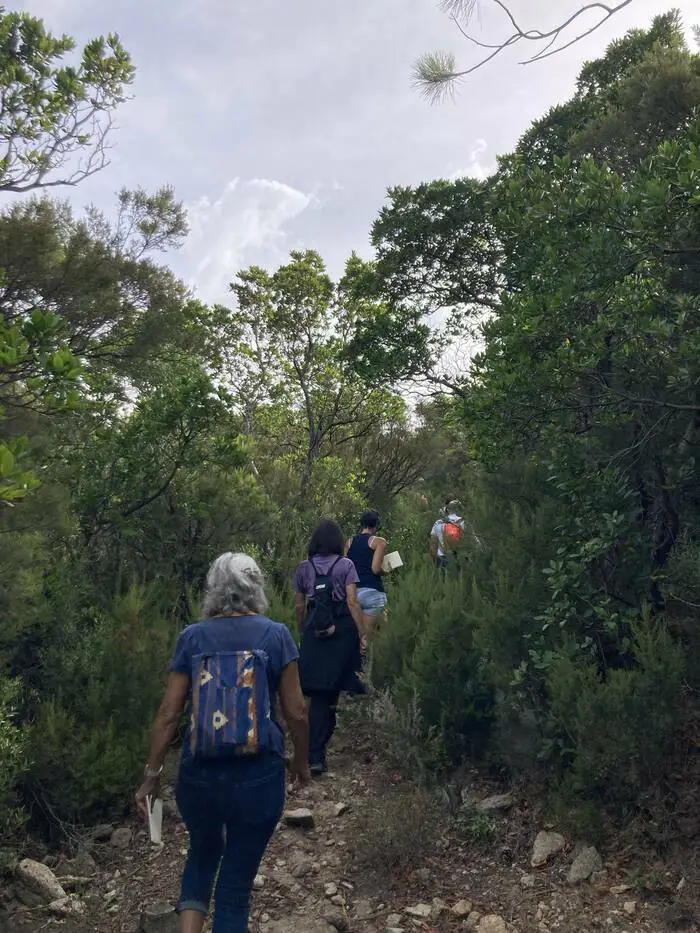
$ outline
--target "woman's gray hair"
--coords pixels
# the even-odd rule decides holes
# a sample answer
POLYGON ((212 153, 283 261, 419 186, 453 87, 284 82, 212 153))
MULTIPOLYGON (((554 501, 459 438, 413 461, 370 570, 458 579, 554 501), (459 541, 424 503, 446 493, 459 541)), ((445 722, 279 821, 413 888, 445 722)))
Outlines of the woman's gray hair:
POLYGON ((268 602, 265 592, 265 582, 262 572, 255 561, 245 554, 227 552, 218 557, 211 566, 207 575, 206 586, 202 607, 205 618, 235 613, 253 613, 262 615, 267 612, 268 602))

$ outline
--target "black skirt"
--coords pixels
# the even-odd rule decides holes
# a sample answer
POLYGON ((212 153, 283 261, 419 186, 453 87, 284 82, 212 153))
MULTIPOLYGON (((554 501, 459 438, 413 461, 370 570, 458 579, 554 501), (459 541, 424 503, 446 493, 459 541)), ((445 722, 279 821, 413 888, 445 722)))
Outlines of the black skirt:
POLYGON ((362 669, 361 646, 356 626, 345 604, 342 604, 344 611, 339 611, 335 620, 335 633, 328 637, 318 638, 307 616, 302 631, 299 665, 302 689, 305 695, 322 692, 337 693, 343 691, 358 692, 358 675, 362 669))

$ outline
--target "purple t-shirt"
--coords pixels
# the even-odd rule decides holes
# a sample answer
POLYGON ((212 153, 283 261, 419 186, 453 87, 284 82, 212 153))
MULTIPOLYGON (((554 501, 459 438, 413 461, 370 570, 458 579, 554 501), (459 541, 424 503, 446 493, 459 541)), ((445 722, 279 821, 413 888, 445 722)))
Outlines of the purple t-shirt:
POLYGON ((316 568, 315 573, 310 560, 303 561, 296 569, 293 583, 295 591, 304 594, 311 599, 314 594, 314 586, 317 573, 323 575, 328 573, 331 567, 336 562, 331 575, 333 586, 333 598, 343 602, 346 598, 346 592, 348 584, 358 584, 359 578, 354 563, 346 557, 338 559, 337 555, 323 556, 316 555, 313 559, 313 563, 316 568))

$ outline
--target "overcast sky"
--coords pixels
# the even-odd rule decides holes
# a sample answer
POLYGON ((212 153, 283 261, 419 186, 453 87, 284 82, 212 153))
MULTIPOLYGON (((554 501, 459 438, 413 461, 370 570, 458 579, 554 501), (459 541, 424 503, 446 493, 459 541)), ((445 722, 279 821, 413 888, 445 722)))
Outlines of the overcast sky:
MULTIPOLYGON (((571 94, 581 61, 598 55, 613 38, 675 5, 682 10, 687 27, 700 19, 696 0, 679 0, 675 4, 638 0, 583 43, 545 62, 523 68, 510 53, 472 75, 452 102, 430 106, 411 85, 411 66, 421 52, 452 50, 465 63, 473 61, 473 51, 433 0, 117 0, 36 0, 8 3, 9 9, 31 9, 54 32, 69 32, 81 42, 109 31, 118 32, 138 67, 133 100, 119 109, 111 166, 76 190, 58 191, 81 207, 90 201, 109 211, 119 187, 172 185, 190 210, 192 233, 185 247, 167 260, 207 300, 225 300, 228 284, 237 270, 254 262, 274 268, 292 248, 316 247, 336 275, 353 249, 370 256, 369 228, 382 204, 387 187, 468 173, 487 174, 498 153, 508 151, 531 120, 571 94)), ((579 6, 579 0, 512 0, 511 9, 527 27, 547 27, 579 6)), ((481 0, 481 19, 475 24, 485 42, 507 35, 507 23, 490 0, 481 0)))

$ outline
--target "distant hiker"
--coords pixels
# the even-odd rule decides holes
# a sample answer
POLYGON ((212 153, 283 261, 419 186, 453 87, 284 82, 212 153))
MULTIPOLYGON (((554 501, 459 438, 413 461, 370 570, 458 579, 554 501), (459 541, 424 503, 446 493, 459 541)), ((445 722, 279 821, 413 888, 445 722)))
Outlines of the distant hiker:
POLYGON ((178 908, 181 933, 201 933, 208 913, 213 888, 216 881, 213 933, 247 933, 250 896, 261 859, 283 811, 285 789, 284 734, 275 716, 275 696, 279 701, 295 747, 290 774, 302 784, 310 778, 308 763, 308 720, 298 672, 298 649, 287 627, 265 617, 268 605, 261 570, 248 555, 227 553, 218 557, 209 570, 203 603, 204 621, 188 626, 178 639, 162 704, 154 722, 144 782, 135 797, 140 815, 148 819, 148 799, 158 797, 158 784, 168 746, 176 734, 186 704, 189 712, 176 789, 176 800, 190 836, 178 908))
POLYGON ((356 568, 359 580, 357 592, 357 597, 363 613, 363 629, 366 634, 371 634, 380 620, 384 617, 387 604, 387 598, 382 577, 382 567, 387 547, 386 539, 377 535, 381 523, 378 512, 369 510, 363 513, 360 519, 360 532, 346 543, 346 553, 356 568))
POLYGON ((341 691, 363 692, 360 674, 362 666, 361 651, 362 613, 357 597, 358 574, 352 561, 343 556, 343 537, 341 529, 334 521, 323 520, 312 534, 308 547, 308 558, 297 567, 294 577, 297 621, 301 630, 300 667, 301 683, 304 694, 310 698, 309 715, 310 747, 309 761, 312 774, 317 776, 327 772, 326 750, 335 729, 337 704, 341 691))
POLYGON ((454 553, 461 543, 465 529, 464 519, 456 512, 460 505, 459 500, 451 499, 446 501, 441 511, 441 515, 432 527, 430 534, 430 553, 437 567, 444 571, 447 566, 449 553, 454 553))

